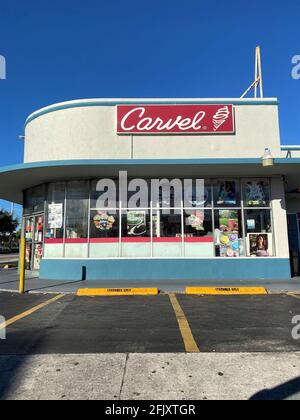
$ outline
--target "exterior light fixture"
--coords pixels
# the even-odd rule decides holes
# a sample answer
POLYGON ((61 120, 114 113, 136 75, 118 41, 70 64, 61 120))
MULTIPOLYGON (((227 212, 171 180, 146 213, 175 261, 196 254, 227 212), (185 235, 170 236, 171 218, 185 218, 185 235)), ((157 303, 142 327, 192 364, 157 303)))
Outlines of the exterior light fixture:
POLYGON ((264 154, 262 158, 262 163, 263 167, 269 167, 274 166, 274 158, 269 148, 266 148, 264 154))

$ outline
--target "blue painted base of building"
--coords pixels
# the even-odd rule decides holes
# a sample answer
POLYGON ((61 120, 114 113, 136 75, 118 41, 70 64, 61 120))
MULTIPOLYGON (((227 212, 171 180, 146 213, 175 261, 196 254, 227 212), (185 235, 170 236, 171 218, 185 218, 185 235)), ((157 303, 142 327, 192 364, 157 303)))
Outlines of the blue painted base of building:
POLYGON ((128 260, 124 259, 108 260, 53 259, 49 260, 45 259, 41 262, 40 279, 73 281, 82 280, 124 281, 171 280, 244 280, 259 279, 274 280, 291 279, 290 263, 289 259, 282 259, 254 258, 252 259, 149 259, 128 260))

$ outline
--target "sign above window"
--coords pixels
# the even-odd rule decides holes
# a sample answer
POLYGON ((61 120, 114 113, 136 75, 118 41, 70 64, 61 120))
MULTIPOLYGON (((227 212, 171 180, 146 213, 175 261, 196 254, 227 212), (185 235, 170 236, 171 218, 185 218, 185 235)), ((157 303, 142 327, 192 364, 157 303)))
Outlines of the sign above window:
POLYGON ((235 130, 233 105, 121 105, 117 107, 117 134, 138 134, 142 135, 147 134, 233 134, 235 130))

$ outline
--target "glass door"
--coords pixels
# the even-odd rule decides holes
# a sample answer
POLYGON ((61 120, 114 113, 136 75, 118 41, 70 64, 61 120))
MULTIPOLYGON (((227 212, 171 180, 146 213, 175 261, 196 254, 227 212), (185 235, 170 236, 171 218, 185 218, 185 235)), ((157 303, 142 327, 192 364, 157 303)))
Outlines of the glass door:
POLYGON ((38 216, 34 216, 34 230, 33 251, 33 256, 32 269, 38 271, 40 270, 40 265, 43 255, 44 232, 44 215, 36 215, 38 216))
POLYGON ((287 214, 288 222, 288 228, 289 244, 290 258, 292 277, 299 276, 300 272, 300 237, 299 220, 297 214, 287 214))
POLYGON ((32 270, 39 271, 41 262, 43 255, 44 231, 44 215, 42 214, 28 217, 25 218, 25 233, 26 245, 25 268, 27 270, 32 270))
POLYGON ((32 217, 26 217, 24 222, 25 228, 24 226, 26 243, 25 264, 25 269, 27 270, 31 270, 32 264, 32 250, 33 238, 34 222, 34 218, 32 217))

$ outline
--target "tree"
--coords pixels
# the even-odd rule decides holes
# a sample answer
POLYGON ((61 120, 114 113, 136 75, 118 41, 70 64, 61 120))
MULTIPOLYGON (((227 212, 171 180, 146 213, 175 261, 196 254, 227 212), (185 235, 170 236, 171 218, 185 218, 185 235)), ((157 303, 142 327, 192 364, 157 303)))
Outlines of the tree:
POLYGON ((4 238, 8 237, 13 234, 16 230, 19 224, 18 220, 13 218, 9 213, 3 210, 0 210, 0 238, 4 238))

